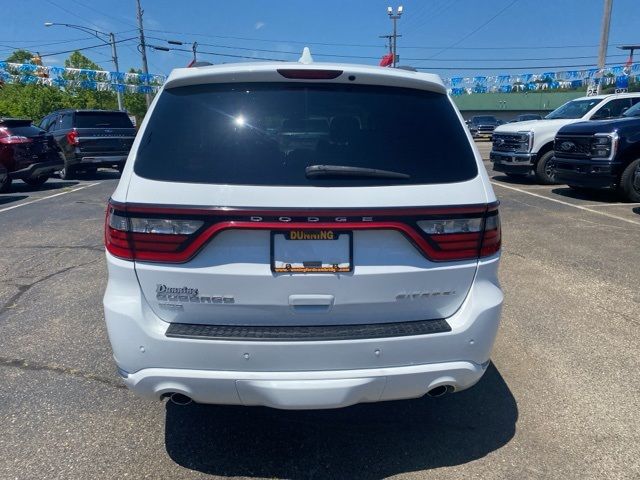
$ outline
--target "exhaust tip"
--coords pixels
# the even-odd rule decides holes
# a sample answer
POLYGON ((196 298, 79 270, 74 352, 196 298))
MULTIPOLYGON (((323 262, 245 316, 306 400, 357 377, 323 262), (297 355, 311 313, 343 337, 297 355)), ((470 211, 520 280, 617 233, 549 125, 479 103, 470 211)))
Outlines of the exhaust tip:
POLYGON ((193 401, 190 397, 181 393, 173 393, 169 395, 169 398, 172 403, 177 405, 184 406, 191 404, 193 401))
POLYGON ((429 396, 435 398, 444 396, 446 394, 454 391, 454 387, 450 385, 441 385, 436 387, 435 387, 428 391, 427 394, 429 396))

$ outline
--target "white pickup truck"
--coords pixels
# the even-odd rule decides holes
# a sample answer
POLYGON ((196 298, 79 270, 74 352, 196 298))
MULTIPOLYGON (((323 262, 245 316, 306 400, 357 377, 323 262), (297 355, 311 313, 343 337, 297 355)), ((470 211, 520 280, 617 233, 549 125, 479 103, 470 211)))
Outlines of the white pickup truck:
POLYGON ((490 155, 494 170, 513 177, 525 176, 532 171, 540 184, 552 184, 556 183, 550 161, 553 156, 553 144, 556 134, 563 126, 573 123, 591 120, 599 120, 618 117, 626 110, 640 101, 640 92, 585 97, 577 98, 566 103, 547 115, 544 119, 506 124, 496 128, 493 134, 493 145, 490 155))

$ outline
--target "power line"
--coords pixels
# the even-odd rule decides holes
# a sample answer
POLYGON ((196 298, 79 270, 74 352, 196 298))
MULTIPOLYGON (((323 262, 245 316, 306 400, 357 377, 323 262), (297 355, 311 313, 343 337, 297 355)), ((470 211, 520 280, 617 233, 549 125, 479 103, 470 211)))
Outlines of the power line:
MULTIPOLYGON (((426 61, 449 62, 477 62, 481 61, 500 62, 540 61, 557 60, 566 60, 589 59, 594 56, 590 55, 588 56, 554 57, 528 58, 514 58, 510 59, 498 58, 448 58, 444 59, 440 58, 435 59, 427 58, 405 58, 404 61, 426 61)), ((299 55, 301 52, 286 50, 262 49, 258 48, 242 47, 229 45, 205 43, 199 42, 199 46, 205 46, 235 50, 256 52, 273 53, 284 55, 299 55)), ((379 60, 379 56, 352 55, 333 53, 313 53, 313 56, 318 57, 352 58, 356 59, 375 60, 379 60)), ((153 36, 149 36, 151 39, 168 42, 168 39, 153 36)), ((607 57, 612 58, 618 57, 622 58, 627 56, 623 54, 612 54, 607 57)))
POLYGON ((520 0, 512 0, 509 4, 500 10, 494 15, 475 29, 470 32, 457 41, 433 55, 435 57, 447 50, 458 45, 473 35, 486 26, 498 17, 512 6, 520 0))
MULTIPOLYGON (((585 68, 585 67, 596 68, 594 63, 589 64, 571 65, 562 65, 528 66, 506 67, 497 66, 499 67, 413 67, 419 70, 428 70, 432 71, 439 70, 470 70, 475 71, 498 70, 532 70, 539 69, 537 70, 560 69, 585 68)), ((623 66, 621 65, 611 65, 614 66, 623 66)))
POLYGON ((67 9, 51 0, 45 0, 46 2, 63 11, 70 15, 71 15, 85 22, 89 25, 98 30, 102 27, 98 26, 89 20, 79 15, 72 11, 67 9))
POLYGON ((136 29, 134 24, 113 15, 109 14, 97 9, 93 5, 88 5, 78 0, 70 0, 75 3, 87 9, 100 14, 104 16, 112 19, 122 24, 132 27, 136 29))
MULTIPOLYGON (((109 44, 102 43, 100 44, 74 49, 50 53, 41 54, 40 57, 45 57, 58 55, 66 53, 71 53, 76 51, 80 51, 97 48, 102 47, 109 46, 109 44)), ((129 38, 123 39, 115 41, 115 43, 120 43, 138 39, 135 37, 131 37, 129 38)))

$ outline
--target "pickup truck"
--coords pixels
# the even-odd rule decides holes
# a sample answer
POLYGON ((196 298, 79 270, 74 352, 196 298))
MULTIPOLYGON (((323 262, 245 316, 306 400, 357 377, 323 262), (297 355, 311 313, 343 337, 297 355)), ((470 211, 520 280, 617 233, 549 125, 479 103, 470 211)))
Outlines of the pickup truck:
POLYGON ((471 133, 474 138, 483 138, 481 137, 491 138, 493 132, 495 128, 501 124, 499 120, 495 117, 490 115, 481 115, 479 116, 474 116, 466 122, 469 129, 471 133))
POLYGON ((60 172, 60 177, 64 179, 71 179, 80 171, 91 173, 96 171, 100 167, 116 168, 121 172, 136 134, 136 130, 126 112, 102 110, 60 110, 50 114, 41 121, 40 127, 53 135, 61 149, 65 158, 64 167, 60 172))
POLYGON ((533 172, 538 183, 543 184, 557 184, 550 162, 554 154, 553 149, 555 136, 562 127, 578 122, 616 118, 640 101, 640 92, 632 93, 583 97, 571 100, 549 114, 543 119, 502 125, 496 128, 493 134, 493 145, 490 156, 495 171, 502 172, 509 176, 522 177, 533 172))
POLYGON ((638 168, 640 167, 640 103, 626 111, 619 119, 577 123, 560 128, 555 140, 554 157, 551 163, 556 179, 578 190, 585 190, 605 188, 617 190, 624 199, 633 202, 640 202, 640 182, 636 181, 638 168))

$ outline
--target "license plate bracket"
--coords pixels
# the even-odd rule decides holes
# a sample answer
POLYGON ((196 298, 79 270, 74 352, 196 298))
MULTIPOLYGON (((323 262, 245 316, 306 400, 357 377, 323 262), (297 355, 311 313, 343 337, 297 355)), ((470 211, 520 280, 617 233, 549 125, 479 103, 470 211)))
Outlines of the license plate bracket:
POLYGON ((353 269, 353 231, 326 229, 291 229, 293 230, 271 231, 270 237, 271 271, 275 273, 300 274, 329 273, 350 273, 353 269))

